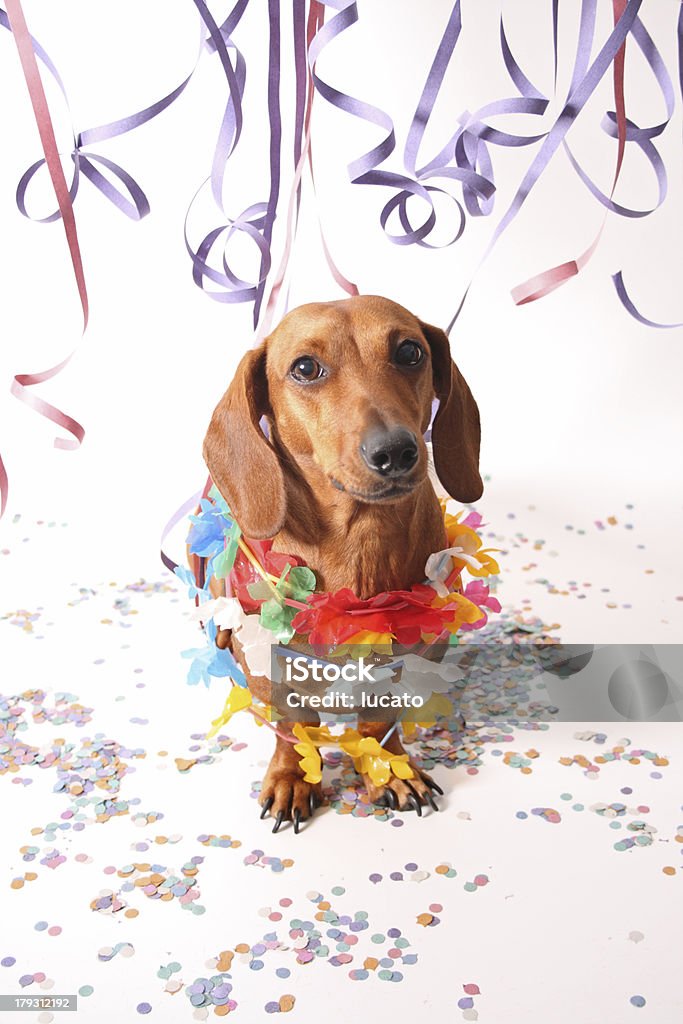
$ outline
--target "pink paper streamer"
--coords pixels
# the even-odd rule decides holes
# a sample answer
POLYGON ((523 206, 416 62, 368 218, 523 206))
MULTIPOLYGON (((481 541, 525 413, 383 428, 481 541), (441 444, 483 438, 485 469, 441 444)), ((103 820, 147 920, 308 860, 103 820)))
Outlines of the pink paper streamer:
MULTIPOLYGON (((45 158, 61 214, 82 309, 84 333, 88 322, 88 298, 71 195, 62 169, 49 110, 38 67, 31 36, 28 30, 20 0, 8 0, 7 13, 24 74, 45 158)), ((38 373, 16 375, 10 389, 17 399, 73 435, 71 440, 56 436, 53 446, 63 449, 79 448, 85 433, 84 428, 74 419, 38 396, 26 390, 59 374, 73 357, 75 350, 53 367, 38 373)), ((8 492, 7 473, 0 458, 0 515, 5 511, 8 492)))

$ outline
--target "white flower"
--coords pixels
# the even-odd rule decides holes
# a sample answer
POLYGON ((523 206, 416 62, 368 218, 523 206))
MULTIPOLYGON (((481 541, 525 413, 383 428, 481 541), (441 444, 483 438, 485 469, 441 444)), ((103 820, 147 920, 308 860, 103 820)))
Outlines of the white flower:
POLYGON ((254 676, 264 676, 270 679, 271 667, 271 646, 273 642, 273 633, 261 625, 257 613, 242 616, 241 625, 236 635, 242 650, 242 654, 247 664, 250 673, 254 676))
POLYGON ((236 598, 222 597, 204 602, 195 608, 190 614, 190 618, 204 623, 212 619, 220 629, 236 629, 242 621, 242 611, 239 602, 236 598))
POLYGON ((439 597, 447 597, 449 590, 444 583, 453 570, 452 556, 454 556, 460 561, 464 562, 476 570, 480 568, 480 562, 478 558, 459 545, 431 554, 425 565, 425 575, 428 581, 434 588, 439 597))

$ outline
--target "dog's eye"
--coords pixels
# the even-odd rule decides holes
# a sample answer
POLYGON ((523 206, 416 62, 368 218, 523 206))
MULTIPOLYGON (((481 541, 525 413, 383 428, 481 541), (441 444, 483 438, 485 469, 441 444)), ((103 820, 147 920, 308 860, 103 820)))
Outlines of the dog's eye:
POLYGON ((325 375, 324 369, 313 357, 307 356, 303 356, 296 360, 293 364, 290 370, 290 375, 296 380, 300 382, 309 383, 318 379, 325 375))
POLYGON ((411 340, 406 340, 401 343, 396 350, 394 356, 394 362, 400 366, 413 367, 421 363, 424 357, 424 351, 420 345, 416 342, 411 340))

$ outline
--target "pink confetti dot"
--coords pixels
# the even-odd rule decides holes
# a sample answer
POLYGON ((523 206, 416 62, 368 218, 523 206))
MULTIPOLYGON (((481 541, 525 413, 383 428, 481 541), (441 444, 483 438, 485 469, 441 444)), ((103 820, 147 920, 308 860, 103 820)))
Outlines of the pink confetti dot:
POLYGON ((478 874, 480 875, 475 876, 474 881, 477 886, 484 886, 488 884, 489 880, 487 875, 482 874, 478 874))
POLYGON ((115 873, 116 871, 116 867, 112 866, 108 866, 103 869, 103 870, 105 874, 110 875, 115 873))
POLYGON ((61 934, 62 930, 61 926, 55 926, 48 927, 48 935, 53 936, 57 936, 61 934))
POLYGON ((38 972, 33 975, 33 980, 37 983, 41 983, 46 980, 46 975, 42 972, 38 972))
POLYGON ((282 918, 282 914, 278 912, 274 912, 269 915, 269 920, 273 921, 274 922, 280 921, 282 918))
POLYGON ((476 995, 480 994, 480 990, 477 984, 469 983, 462 986, 466 994, 471 995, 476 995))
POLYGON ((293 901, 289 898, 284 898, 279 901, 279 905, 286 908, 287 907, 291 906, 292 902, 293 901))
POLYGON ((429 911, 433 913, 439 913, 443 910, 443 906, 438 903, 434 903, 429 905, 429 911))

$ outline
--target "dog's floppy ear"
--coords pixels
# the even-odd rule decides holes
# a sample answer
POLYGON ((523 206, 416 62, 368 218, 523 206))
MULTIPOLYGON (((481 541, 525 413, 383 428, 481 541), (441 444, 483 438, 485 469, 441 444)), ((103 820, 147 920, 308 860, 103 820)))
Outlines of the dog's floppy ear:
POLYGON ((266 347, 249 351, 240 362, 232 382, 214 411, 204 442, 203 451, 205 460, 215 485, 228 503, 241 529, 248 538, 261 539, 273 537, 283 526, 286 509, 284 478, 278 456, 259 426, 261 416, 271 413, 266 374, 266 347))
POLYGON ((477 500, 483 494, 483 485, 479 472, 480 422, 478 408, 466 382, 451 358, 448 336, 442 330, 420 321, 421 327, 430 347, 432 359, 434 391, 440 403, 432 428, 432 438, 434 462, 437 475, 448 494, 456 500, 469 503, 477 500))

